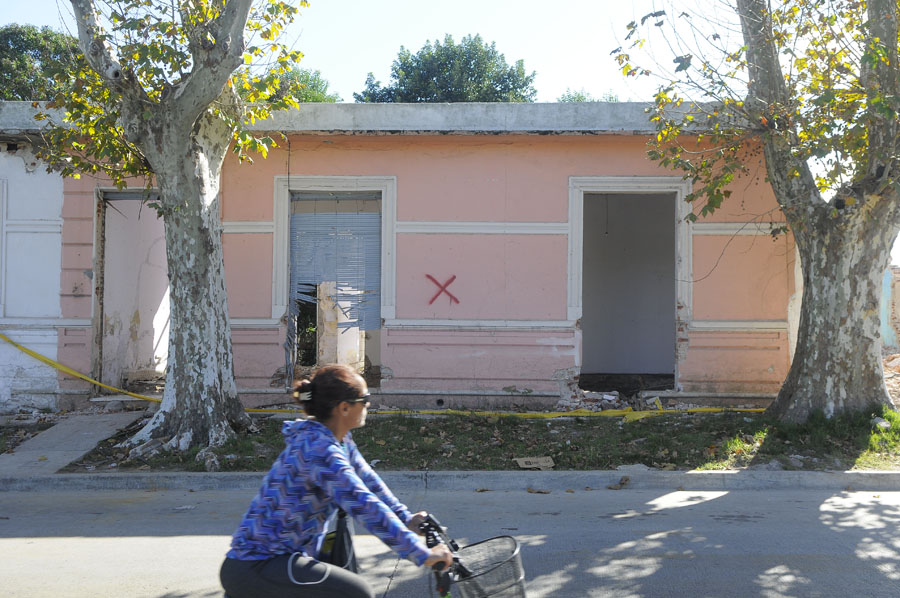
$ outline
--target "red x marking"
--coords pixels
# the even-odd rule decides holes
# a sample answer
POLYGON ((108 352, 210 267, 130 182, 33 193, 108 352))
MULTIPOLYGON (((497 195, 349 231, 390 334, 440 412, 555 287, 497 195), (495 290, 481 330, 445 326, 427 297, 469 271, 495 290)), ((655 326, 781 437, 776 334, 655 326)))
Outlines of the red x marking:
POLYGON ((452 302, 460 303, 457 297, 448 291, 447 287, 456 279, 456 275, 452 275, 446 282, 442 284, 432 276, 426 273, 426 277, 439 287, 439 291, 433 296, 429 302, 430 306, 441 294, 445 293, 449 296, 452 302))

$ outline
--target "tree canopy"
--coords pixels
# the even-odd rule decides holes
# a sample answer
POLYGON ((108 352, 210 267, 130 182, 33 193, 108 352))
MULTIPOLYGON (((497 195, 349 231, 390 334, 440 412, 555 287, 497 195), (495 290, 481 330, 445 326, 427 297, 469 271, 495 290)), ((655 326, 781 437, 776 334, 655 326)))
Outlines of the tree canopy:
POLYGON ((225 282, 219 201, 220 172, 227 152, 233 151, 246 160, 256 151, 264 156, 275 140, 248 131, 246 125, 281 109, 298 106, 300 76, 292 80, 292 71, 302 55, 281 41, 281 34, 306 0, 71 0, 85 64, 66 73, 63 88, 46 106, 59 109, 38 115, 45 120, 64 113, 63 122, 51 122, 41 155, 69 176, 87 173, 120 186, 150 185, 159 189, 158 210, 164 220, 170 296, 170 325, 165 389, 160 407, 143 429, 127 442, 139 456, 161 449, 183 450, 193 446, 219 445, 234 436, 234 430, 252 425, 237 396, 225 282))
POLYGON ((76 39, 69 35, 55 31, 47 27, 39 28, 32 25, 11 24, 0 27, 0 101, 19 101, 48 100, 56 96, 60 89, 57 79, 65 74, 78 69, 84 64, 82 54, 76 39))
POLYGON ((289 91, 295 94, 299 103, 334 103, 343 101, 340 95, 329 91, 329 82, 321 75, 320 71, 294 67, 281 78, 278 91, 274 97, 279 97, 289 91))
MULTIPOLYGON (((787 419, 801 422, 818 409, 828 416, 844 410, 859 410, 874 404, 891 404, 883 383, 879 309, 882 279, 900 224, 900 64, 898 48, 898 4, 896 0, 786 0, 774 4, 765 0, 735 0, 731 12, 694 11, 682 2, 674 12, 656 11, 628 25, 628 46, 613 51, 626 76, 663 75, 651 116, 659 131, 649 150, 650 158, 678 171, 693 184, 694 219, 715 212, 730 196, 739 176, 753 173, 764 160, 767 176, 799 252, 803 276, 803 296, 797 342, 790 371, 770 412, 787 419), (637 57, 649 40, 663 36, 667 55, 650 55, 650 68, 637 57)), ((783 223, 773 217, 773 231, 783 230, 783 223)))
POLYGON ((92 0, 71 0, 79 27, 80 47, 88 47, 87 60, 58 79, 57 93, 46 106, 61 109, 66 115, 64 126, 51 126, 43 158, 60 166, 64 176, 77 176, 83 173, 102 173, 121 187, 129 177, 140 176, 149 182, 155 174, 142 146, 134 140, 144 135, 157 109, 198 111, 200 106, 187 106, 181 99, 189 80, 209 81, 227 56, 231 67, 225 80, 227 86, 207 102, 210 116, 227 127, 234 142, 233 150, 244 159, 252 159, 251 151, 265 155, 275 141, 269 137, 250 134, 243 124, 266 118, 272 111, 298 106, 301 87, 291 84, 291 71, 303 55, 279 40, 286 25, 293 21, 305 0, 240 0, 230 7, 220 0, 124 0, 112 6, 92 0), (244 30, 228 31, 222 26, 225 19, 246 22, 247 43, 243 42, 244 30), (256 66, 265 59, 270 67, 256 66))
POLYGON ((391 84, 384 86, 369 72, 363 92, 353 94, 356 102, 532 102, 537 94, 533 84, 536 72, 527 73, 522 59, 511 65, 507 64, 505 56, 497 50, 495 43, 488 44, 478 35, 464 36, 458 45, 451 36, 447 35, 443 41, 427 42, 423 48, 414 54, 402 46, 391 68, 391 84))
POLYGON ((564 103, 600 102, 619 102, 618 95, 611 91, 607 91, 599 98, 595 97, 589 92, 582 88, 578 90, 567 88, 563 94, 557 98, 557 102, 564 103))

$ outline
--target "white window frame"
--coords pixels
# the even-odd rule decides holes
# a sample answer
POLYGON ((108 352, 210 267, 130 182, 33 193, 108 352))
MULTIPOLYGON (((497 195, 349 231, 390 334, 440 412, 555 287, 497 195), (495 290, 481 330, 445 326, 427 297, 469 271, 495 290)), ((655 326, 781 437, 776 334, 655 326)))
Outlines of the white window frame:
POLYGON ((331 191, 335 192, 376 191, 381 192, 381 318, 386 320, 395 318, 396 239, 395 234, 397 194, 397 180, 395 176, 338 176, 276 175, 274 179, 273 260, 272 317, 281 319, 287 312, 289 298, 290 230, 290 191, 331 191))

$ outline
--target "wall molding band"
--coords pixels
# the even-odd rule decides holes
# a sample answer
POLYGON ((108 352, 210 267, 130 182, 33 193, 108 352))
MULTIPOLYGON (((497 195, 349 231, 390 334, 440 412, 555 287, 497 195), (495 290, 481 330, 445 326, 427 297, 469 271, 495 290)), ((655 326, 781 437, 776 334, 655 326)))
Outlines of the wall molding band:
POLYGON ((576 321, 564 320, 549 320, 545 321, 529 320, 463 320, 441 319, 384 319, 383 328, 419 328, 452 329, 470 328, 479 329, 495 329, 544 330, 549 329, 574 330, 576 321))
POLYGON ((729 320, 695 320, 690 323, 689 328, 690 331, 768 331, 776 330, 781 331, 788 331, 789 325, 787 321, 777 320, 771 321, 763 320, 749 321, 737 320, 733 321, 729 320))
POLYGON ((250 221, 222 221, 222 233, 229 234, 265 233, 272 234, 275 230, 275 223, 263 221, 258 222, 250 221))
POLYGON ((415 234, 534 234, 565 235, 569 234, 569 224, 565 222, 478 222, 474 221, 466 222, 446 222, 404 221, 396 223, 395 229, 397 233, 415 234))
MULTIPOLYGON (((725 236, 746 235, 768 236, 772 234, 772 226, 768 223, 744 222, 724 222, 720 223, 706 222, 695 222, 693 225, 693 235, 721 235, 725 236)), ((786 223, 773 223, 782 226, 786 223)))

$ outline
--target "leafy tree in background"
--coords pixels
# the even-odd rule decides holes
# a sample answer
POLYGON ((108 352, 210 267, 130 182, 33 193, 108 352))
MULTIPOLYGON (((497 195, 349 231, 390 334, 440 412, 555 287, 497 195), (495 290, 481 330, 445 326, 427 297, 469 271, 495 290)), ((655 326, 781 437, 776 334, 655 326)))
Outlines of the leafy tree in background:
POLYGON ((279 92, 273 97, 279 97, 288 91, 295 94, 300 103, 334 103, 343 101, 338 93, 329 93, 329 82, 323 78, 319 70, 313 70, 295 67, 282 78, 279 85, 279 92))
POLYGON ((32 25, 11 24, 0 27, 0 101, 18 101, 47 100, 56 96, 58 89, 56 77, 78 69, 84 61, 76 39, 69 35, 54 31, 48 27, 38 28, 32 25))
POLYGON ((619 96, 611 91, 605 92, 600 98, 596 98, 583 88, 578 91, 568 88, 561 96, 557 98, 557 102, 564 103, 597 102, 619 102, 619 96))
POLYGON ((392 64, 390 85, 384 86, 369 72, 363 92, 353 94, 356 102, 410 102, 533 102, 537 91, 533 86, 535 73, 526 73, 523 60, 519 60, 512 66, 508 65, 503 54, 498 52, 494 43, 486 44, 479 35, 463 37, 460 43, 456 44, 451 36, 447 34, 442 45, 437 39, 433 44, 429 41, 416 55, 401 46, 397 59, 392 64))
POLYGON ((272 111, 297 106, 297 91, 280 83, 302 56, 277 40, 305 1, 259 0, 122 0, 112 3, 99 0, 71 0, 81 46, 87 61, 85 68, 71 72, 64 88, 70 91, 58 94, 39 118, 66 117, 48 130, 44 157, 67 175, 105 175, 121 187, 137 176, 158 187, 160 195, 158 209, 164 219, 171 313, 166 382, 161 406, 146 426, 129 441, 135 455, 145 454, 158 447, 177 450, 223 443, 251 423, 238 398, 234 375, 231 334, 225 287, 218 194, 222 162, 231 148, 243 159, 253 150, 264 155, 274 140, 249 133, 244 124, 266 118, 272 111))
POLYGON ((897 0, 790 0, 774 3, 764 0, 734 0, 733 29, 706 14, 689 14, 683 3, 670 16, 660 10, 629 26, 630 47, 614 51, 626 76, 650 74, 629 53, 644 44, 638 32, 664 36, 674 55, 652 58, 661 70, 670 63, 669 82, 657 92, 653 117, 659 131, 648 155, 661 164, 679 171, 695 185, 689 201, 697 202, 693 217, 714 212, 728 198, 739 174, 755 171, 764 161, 768 178, 801 257, 803 292, 799 331, 790 371, 769 413, 786 420, 804 422, 817 409, 828 415, 891 403, 883 381, 879 310, 882 294, 882 280, 900 224, 900 61, 897 0), (728 31, 740 31, 738 38, 729 38, 728 31))

